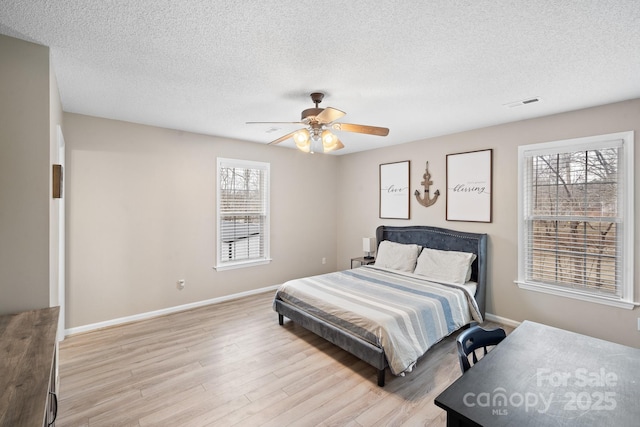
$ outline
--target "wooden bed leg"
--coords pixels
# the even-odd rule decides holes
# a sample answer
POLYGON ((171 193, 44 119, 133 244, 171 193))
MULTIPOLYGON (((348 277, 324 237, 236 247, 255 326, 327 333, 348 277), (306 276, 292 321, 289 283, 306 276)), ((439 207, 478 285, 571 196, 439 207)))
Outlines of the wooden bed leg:
POLYGON ((378 371, 378 386, 383 387, 384 387, 385 383, 385 369, 381 369, 379 370, 378 371))
POLYGON ((283 325, 284 321, 284 316, 282 314, 278 314, 278 317, 279 325, 283 325))

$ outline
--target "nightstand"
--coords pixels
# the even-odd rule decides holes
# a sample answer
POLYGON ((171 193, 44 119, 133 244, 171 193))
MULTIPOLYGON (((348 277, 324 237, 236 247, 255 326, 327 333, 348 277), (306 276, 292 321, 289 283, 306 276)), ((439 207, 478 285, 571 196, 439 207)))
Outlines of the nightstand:
POLYGON ((375 257, 368 258, 362 257, 354 257, 356 258, 351 258, 351 268, 354 268, 354 262, 358 262, 359 264, 358 266, 374 264, 375 262, 375 257))

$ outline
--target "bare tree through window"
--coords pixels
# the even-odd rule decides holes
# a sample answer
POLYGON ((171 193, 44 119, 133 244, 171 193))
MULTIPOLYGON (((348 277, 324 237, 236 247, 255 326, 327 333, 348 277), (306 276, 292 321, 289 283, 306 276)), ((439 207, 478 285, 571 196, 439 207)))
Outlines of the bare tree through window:
POLYGON ((610 293, 616 293, 619 273, 617 262, 618 205, 619 191, 618 187, 619 153, 617 148, 601 149, 539 155, 528 158, 528 174, 530 194, 528 211, 528 242, 530 253, 526 274, 528 280, 610 293))
POLYGON ((264 168, 242 167, 226 163, 219 168, 219 207, 219 261, 224 262, 259 259, 264 258, 266 210, 267 176, 264 168))

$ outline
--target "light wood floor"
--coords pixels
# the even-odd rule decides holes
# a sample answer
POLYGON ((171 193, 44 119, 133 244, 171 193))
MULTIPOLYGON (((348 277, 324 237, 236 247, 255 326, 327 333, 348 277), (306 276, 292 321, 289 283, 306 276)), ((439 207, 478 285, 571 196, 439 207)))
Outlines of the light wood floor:
POLYGON ((376 369, 286 319, 284 327, 277 324, 277 315, 271 308, 273 291, 233 301, 69 337, 60 344, 60 386, 58 427, 97 426, 332 426, 445 426, 445 412, 434 405, 433 399, 460 375, 455 348, 455 334, 438 344, 419 360, 416 369, 404 377, 396 377, 387 372, 387 385, 381 389, 376 382, 376 369))

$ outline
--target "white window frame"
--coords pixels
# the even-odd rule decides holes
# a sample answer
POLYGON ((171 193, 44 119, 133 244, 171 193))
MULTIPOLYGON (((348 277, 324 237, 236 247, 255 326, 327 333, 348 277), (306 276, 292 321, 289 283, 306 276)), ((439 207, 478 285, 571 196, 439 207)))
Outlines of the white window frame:
POLYGON ((270 163, 224 158, 217 158, 216 191, 216 264, 214 268, 218 271, 268 264, 271 261, 270 252, 270 163), (220 189, 221 183, 221 171, 223 167, 231 167, 249 169, 258 169, 264 172, 265 188, 263 192, 262 214, 264 218, 264 224, 262 229, 263 247, 263 252, 260 258, 227 261, 222 259, 222 228, 221 199, 222 193, 220 189))
POLYGON ((634 301, 634 171, 634 131, 623 132, 520 146, 518 150, 518 279, 514 282, 522 289, 534 291, 622 308, 631 309, 640 304, 634 301), (619 182, 622 182, 622 190, 618 196, 622 198, 623 208, 621 213, 623 230, 621 234, 622 268, 620 291, 620 296, 593 293, 578 289, 549 284, 526 281, 525 270, 527 257, 526 244, 525 198, 527 194, 524 190, 526 183, 525 170, 525 158, 527 154, 549 152, 549 153, 577 151, 602 148, 604 144, 614 140, 622 140, 622 154, 619 166, 622 171, 619 182))

